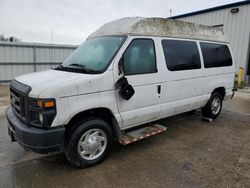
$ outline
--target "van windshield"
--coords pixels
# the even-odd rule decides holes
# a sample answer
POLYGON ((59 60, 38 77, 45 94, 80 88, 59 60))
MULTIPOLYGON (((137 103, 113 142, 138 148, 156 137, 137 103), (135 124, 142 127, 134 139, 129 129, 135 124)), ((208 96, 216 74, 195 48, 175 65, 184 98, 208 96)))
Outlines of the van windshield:
POLYGON ((84 42, 78 49, 73 52, 71 56, 69 56, 61 66, 61 69, 67 70, 70 69, 80 70, 87 73, 101 73, 105 71, 120 48, 124 41, 126 37, 124 36, 107 36, 103 37, 98 37, 89 39, 84 42))

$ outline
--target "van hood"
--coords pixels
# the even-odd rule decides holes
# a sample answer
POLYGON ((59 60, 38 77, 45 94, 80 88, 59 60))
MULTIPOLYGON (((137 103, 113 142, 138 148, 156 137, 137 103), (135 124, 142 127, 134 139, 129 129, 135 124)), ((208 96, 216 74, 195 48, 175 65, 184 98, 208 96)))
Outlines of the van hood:
POLYGON ((20 76, 16 77, 15 80, 31 87, 32 89, 30 93, 30 96, 33 97, 37 97, 46 89, 53 86, 61 84, 65 84, 65 83, 80 79, 90 78, 92 75, 85 74, 79 73, 75 73, 50 69, 52 70, 49 70, 38 72, 27 74, 20 76))

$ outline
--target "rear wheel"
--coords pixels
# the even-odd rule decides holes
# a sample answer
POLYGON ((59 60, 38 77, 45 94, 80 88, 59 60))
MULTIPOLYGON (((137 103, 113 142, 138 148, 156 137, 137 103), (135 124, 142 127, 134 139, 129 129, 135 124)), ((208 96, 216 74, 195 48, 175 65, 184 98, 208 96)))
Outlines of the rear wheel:
POLYGON ((210 118, 214 119, 217 118, 221 111, 222 107, 222 97, 220 93, 216 92, 214 92, 211 96, 208 102, 205 107, 202 108, 202 113, 204 117, 210 118))
POLYGON ((87 120, 80 124, 71 134, 67 136, 68 140, 65 147, 65 154, 70 163, 75 166, 82 168, 89 167, 101 162, 106 158, 110 151, 112 145, 113 139, 113 135, 111 127, 104 121, 100 119, 96 118, 92 118, 91 120, 87 120))

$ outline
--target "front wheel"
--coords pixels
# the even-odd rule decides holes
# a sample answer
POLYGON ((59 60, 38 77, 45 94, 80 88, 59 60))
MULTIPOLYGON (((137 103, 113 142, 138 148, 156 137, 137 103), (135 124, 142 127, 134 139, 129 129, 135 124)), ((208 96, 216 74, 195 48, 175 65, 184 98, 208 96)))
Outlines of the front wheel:
POLYGON ((89 167, 101 162, 106 158, 110 151, 113 140, 113 135, 111 127, 104 121, 100 119, 95 118, 85 121, 79 125, 76 129, 72 134, 68 136, 69 139, 65 147, 65 155, 72 165, 82 168, 89 167))
POLYGON ((211 96, 208 102, 205 107, 202 108, 202 113, 204 117, 209 118, 216 119, 220 113, 222 108, 222 97, 220 93, 216 92, 214 92, 211 96))

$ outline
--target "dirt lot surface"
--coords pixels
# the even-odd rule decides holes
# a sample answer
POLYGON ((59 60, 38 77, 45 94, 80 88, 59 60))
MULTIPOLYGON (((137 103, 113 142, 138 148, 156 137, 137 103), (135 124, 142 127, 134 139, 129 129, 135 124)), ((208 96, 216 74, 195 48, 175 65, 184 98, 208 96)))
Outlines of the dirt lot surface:
POLYGON ((161 120, 159 123, 168 127, 168 131, 159 135, 125 146, 116 144, 108 159, 101 164, 91 168, 85 169, 77 169, 70 166, 65 158, 63 154, 43 155, 36 154, 24 150, 16 143, 11 143, 7 133, 7 120, 3 115, 0 119, 0 187, 34 187, 38 188, 51 187, 159 187, 216 187, 220 188, 227 187, 250 187, 250 96, 248 92, 241 92, 236 94, 236 97, 232 100, 225 102, 220 116, 214 122, 206 122, 201 120, 201 116, 198 114, 191 115, 187 113, 161 120))

